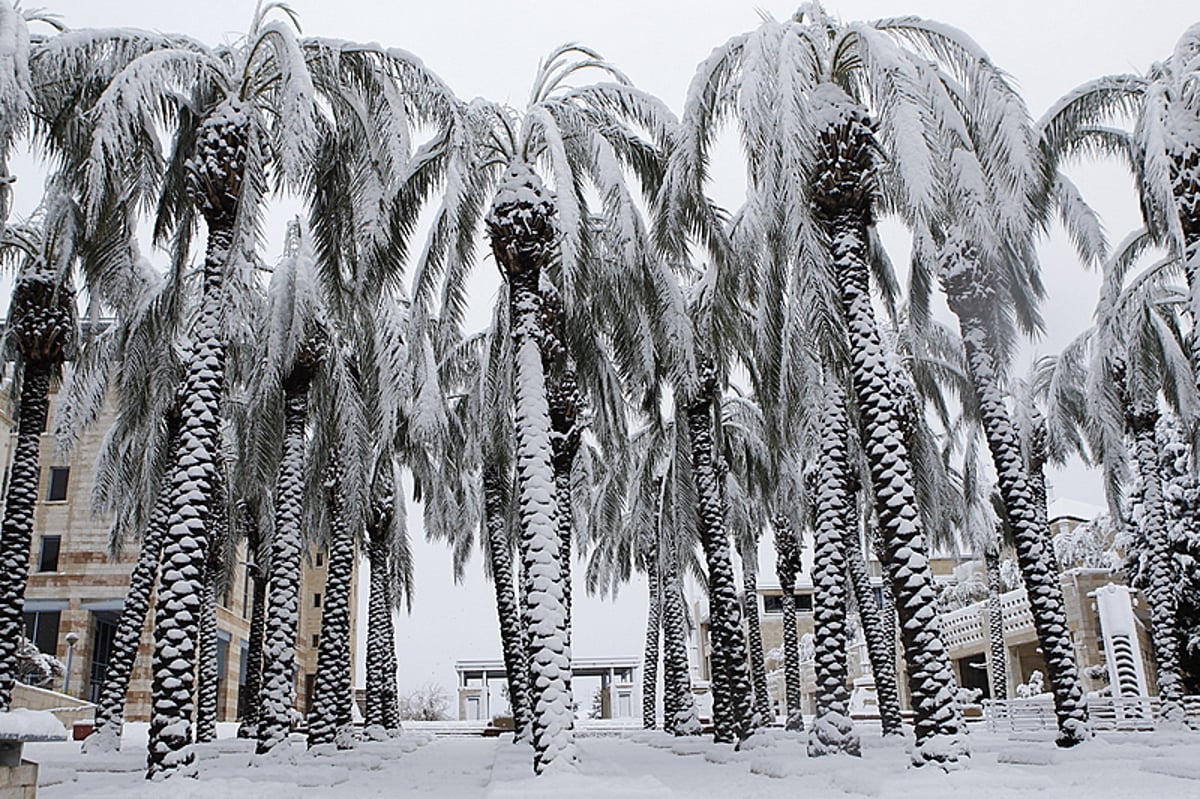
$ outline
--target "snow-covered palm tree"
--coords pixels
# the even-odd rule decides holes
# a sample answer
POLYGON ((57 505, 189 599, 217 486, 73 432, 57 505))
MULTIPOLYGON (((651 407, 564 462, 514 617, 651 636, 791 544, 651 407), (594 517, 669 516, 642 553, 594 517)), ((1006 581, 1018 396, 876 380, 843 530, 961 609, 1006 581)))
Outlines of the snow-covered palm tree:
MULTIPOLYGON (((520 509, 523 574, 529 585, 547 588, 530 592, 525 615, 532 657, 534 770, 541 774, 554 760, 571 761, 572 748, 565 582, 569 564, 563 564, 553 463, 553 433, 544 357, 548 352, 543 280, 551 285, 561 302, 567 356, 574 362, 580 393, 591 407, 619 407, 621 403, 604 400, 621 381, 595 357, 613 350, 607 339, 637 341, 625 329, 624 313, 597 318, 599 311, 622 308, 620 275, 652 284, 663 265, 648 257, 647 236, 622 168, 655 175, 654 144, 664 142, 671 117, 661 104, 632 88, 621 73, 587 48, 569 44, 554 51, 539 71, 528 105, 518 114, 477 102, 469 112, 479 149, 447 172, 448 193, 434 220, 430 241, 413 277, 413 304, 427 305, 440 295, 443 323, 460 323, 465 279, 474 255, 472 232, 484 209, 492 251, 505 282, 512 344, 516 447, 517 501, 520 509), (567 82, 592 67, 614 82, 574 88, 567 82), (588 184, 596 186, 602 205, 593 221, 586 190, 588 184), (633 133, 631 121, 648 130, 656 143, 633 133), (553 194, 537 171, 541 166, 553 183, 553 194), (551 537, 561 545, 551 553, 551 537), (622 257, 603 259, 609 251, 622 257)), ((624 433, 624 414, 594 413, 592 425, 601 440, 624 433)), ((638 335, 676 321, 633 315, 638 335)), ((616 350, 635 361, 642 353, 638 346, 616 350)))
POLYGON ((15 140, 22 134, 27 126, 31 101, 31 86, 28 63, 30 47, 29 34, 25 18, 8 0, 0 0, 0 235, 3 234, 11 208, 12 185, 16 178, 8 173, 8 157, 15 140))
POLYGON ((39 461, 41 433, 46 429, 51 382, 59 377, 64 361, 71 356, 78 335, 74 292, 59 271, 58 232, 55 227, 8 229, 0 243, 0 260, 18 265, 3 340, 4 347, 18 368, 13 390, 19 398, 16 436, 5 496, 0 546, 0 561, 4 568, 0 580, 0 709, 8 709, 18 670, 17 660, 22 634, 24 600, 40 474, 39 461))
POLYGON ((1130 169, 1135 179, 1145 224, 1155 240, 1180 260, 1188 286, 1194 294, 1188 308, 1193 320, 1200 317, 1200 295, 1195 294, 1200 265, 1200 104, 1195 87, 1200 79, 1200 23, 1185 30, 1168 59, 1154 64, 1143 74, 1117 74, 1100 77, 1081 85, 1057 101, 1039 121, 1044 148, 1054 157, 1065 158, 1077 155, 1101 155, 1115 158, 1130 169))
MULTIPOLYGON (((1086 334, 1092 358, 1089 388, 1091 414, 1088 420, 1091 448, 1104 465, 1107 487, 1119 491, 1125 469, 1133 469, 1141 489, 1140 531, 1147 545, 1144 559, 1145 589, 1151 608, 1152 635, 1162 707, 1161 718, 1168 725, 1182 724, 1182 684, 1179 666, 1179 644, 1174 590, 1175 582, 1156 431, 1165 404, 1185 419, 1196 411, 1196 395, 1181 310, 1187 307, 1188 291, 1165 280, 1162 266, 1154 264, 1126 284, 1116 264, 1131 258, 1123 246, 1106 262, 1106 279, 1098 306, 1096 326, 1086 334)), ((1136 248, 1139 236, 1125 240, 1136 248)), ((1116 505, 1119 495, 1110 497, 1110 505, 1116 505)))
POLYGON ((992 69, 972 42, 951 29, 912 18, 841 24, 810 2, 787 21, 766 20, 758 29, 731 39, 703 62, 694 78, 682 121, 685 136, 672 157, 667 214, 685 218, 699 204, 708 153, 723 119, 736 114, 749 157, 748 200, 739 224, 783 233, 759 237, 796 262, 807 253, 820 253, 827 296, 838 297, 846 331, 853 389, 889 573, 894 582, 916 719, 914 763, 936 762, 950 768, 966 751, 961 721, 953 704, 953 676, 933 611, 934 596, 907 448, 900 429, 902 404, 894 368, 885 359, 871 301, 869 273, 877 246, 872 226, 878 210, 895 210, 911 220, 933 210, 932 150, 910 131, 960 117, 960 110, 937 82, 937 61, 965 62, 981 71, 992 69), (937 41, 934 57, 907 47, 913 41, 937 41))

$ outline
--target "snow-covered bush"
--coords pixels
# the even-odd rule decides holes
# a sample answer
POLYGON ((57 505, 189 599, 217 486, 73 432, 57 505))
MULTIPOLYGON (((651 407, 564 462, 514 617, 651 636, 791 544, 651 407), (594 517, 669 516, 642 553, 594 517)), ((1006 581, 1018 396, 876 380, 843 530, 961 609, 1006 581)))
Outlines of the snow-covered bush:
POLYGON ((66 671, 64 664, 53 656, 42 652, 34 645, 26 639, 22 638, 21 644, 18 654, 18 677, 21 682, 38 687, 50 687, 65 677, 66 671))
POLYGON ((443 721, 449 719, 450 696, 442 686, 431 683, 427 683, 414 691, 398 698, 398 707, 401 720, 424 721, 443 721))
POLYGON ((1082 568, 1115 570, 1122 566, 1122 558, 1116 550, 1118 535, 1118 525, 1113 524, 1108 514, 1101 514, 1093 520, 1077 525, 1054 536, 1053 541, 1056 557, 1061 569, 1082 568))

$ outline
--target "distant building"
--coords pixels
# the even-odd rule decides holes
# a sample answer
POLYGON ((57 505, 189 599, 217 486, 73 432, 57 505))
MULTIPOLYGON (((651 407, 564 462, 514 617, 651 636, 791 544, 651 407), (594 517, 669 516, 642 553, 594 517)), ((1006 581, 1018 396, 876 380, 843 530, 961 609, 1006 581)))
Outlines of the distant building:
MULTIPOLYGON (((1116 569, 1069 568, 1060 574, 1068 623, 1085 691, 1112 690, 1122 696, 1157 694, 1149 630, 1149 608, 1138 592, 1128 588, 1123 571, 1116 569)), ((941 615, 943 637, 960 687, 979 689, 984 699, 991 698, 990 626, 986 600, 941 615)), ((1024 587, 1001 595, 1008 687, 1007 699, 1017 697, 1017 687, 1028 682, 1036 670, 1047 676, 1024 587)), ((780 716, 784 715, 785 697, 783 662, 782 589, 763 581, 756 595, 772 705, 780 716)), ((813 588, 806 569, 796 584, 797 631, 801 639, 801 664, 805 713, 815 713, 816 678, 809 643, 803 638, 814 633, 813 588)), ((695 672, 702 695, 711 676, 708 604, 702 597, 693 607, 698 626, 691 645, 696 656, 695 672)), ((969 557, 932 557, 930 561, 935 583, 945 586, 983 576, 984 563, 969 557)), ((1050 526, 1053 534, 1068 532, 1097 514, 1100 510, 1080 503, 1052 503, 1050 526)), ((852 637, 848 645, 849 681, 869 684, 870 663, 863 634, 852 624, 852 637)), ((881 564, 872 557, 869 562, 877 607, 882 605, 881 564)), ((899 641, 897 662, 901 702, 906 709, 910 705, 899 641)))
MULTIPOLYGON (((109 552, 110 520, 95 517, 90 506, 96 457, 116 411, 108 406, 97 423, 83 433, 69 460, 58 455, 52 435, 43 434, 40 461, 42 477, 35 517, 25 609, 26 635, 39 649, 72 666, 66 682, 71 695, 95 702, 102 690, 118 620, 138 551, 138 541, 128 541, 115 559, 109 552), (72 651, 65 637, 74 632, 79 638, 72 651)), ((240 687, 245 683, 252 585, 247 572, 247 558, 243 547, 234 565, 227 592, 218 596, 218 719, 226 721, 239 719, 244 701, 240 687)), ((315 672, 327 559, 323 552, 313 552, 302 573, 300 619, 297 641, 297 708, 305 713, 310 708, 315 672)), ((149 720, 153 611, 151 607, 130 685, 126 716, 132 722, 149 720)), ((11 435, 0 435, 0 462, 5 463, 5 486, 14 438, 6 389, 0 389, 0 423, 11 435)), ((52 428, 58 398, 52 395, 48 427, 52 428)), ((352 642, 356 602, 351 602, 352 642)), ((44 686, 61 692, 65 685, 44 686)))

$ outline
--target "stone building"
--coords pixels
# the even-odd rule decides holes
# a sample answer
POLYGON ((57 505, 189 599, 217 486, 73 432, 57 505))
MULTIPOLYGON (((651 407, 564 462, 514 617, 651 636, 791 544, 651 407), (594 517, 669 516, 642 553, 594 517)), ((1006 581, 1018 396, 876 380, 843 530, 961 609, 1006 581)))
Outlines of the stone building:
MULTIPOLYGON (((1149 609, 1137 592, 1127 587, 1124 573, 1118 568, 1066 568, 1060 576, 1068 622, 1085 691, 1099 691, 1113 685, 1121 696, 1157 694, 1149 633, 1149 609)), ((941 614, 943 636, 959 686, 980 690, 984 699, 991 698, 990 625, 986 600, 941 614)), ((1034 672, 1047 673, 1023 587, 1001 595, 1008 687, 1007 698, 1016 698, 1020 686, 1029 682, 1034 672)), ((780 716, 784 715, 785 697, 783 662, 782 589, 761 578, 756 595, 772 705, 780 716)), ((795 588, 805 713, 815 713, 816 680, 809 637, 814 633, 811 564, 806 564, 795 588)), ((984 563, 968 556, 930 558, 935 582, 943 587, 983 578, 984 563)), ((699 694, 704 695, 711 672, 707 603, 702 599, 693 606, 698 625, 692 643, 699 694)), ((869 687, 871 670, 865 641, 853 617, 848 655, 850 684, 869 687)), ((1070 531, 1094 515, 1096 511, 1077 503, 1054 503, 1050 526, 1054 535, 1070 531)), ((881 564, 873 558, 868 560, 878 606, 882 604, 881 564)), ((910 707, 902 656, 897 659, 901 704, 910 707)))
MULTIPOLYGON (((90 511, 95 461, 115 412, 108 406, 96 424, 84 431, 69 458, 57 453, 52 434, 43 434, 40 453, 41 481, 35 517, 25 609, 26 635, 38 648, 70 666, 66 679, 51 688, 88 701, 96 701, 102 688, 116 628, 138 550, 138 541, 126 542, 117 553, 110 552, 110 522, 90 511), (72 632, 77 637, 71 646, 67 639, 72 632)), ((218 595, 218 719, 226 722, 238 719, 244 698, 239 689, 245 683, 252 587, 247 568, 249 560, 243 547, 233 565, 225 593, 218 595)), ((314 550, 303 568, 297 650, 297 708, 305 713, 309 708, 316 667, 326 556, 314 550)), ((127 720, 148 721, 150 706, 150 664, 153 646, 151 617, 145 626, 128 694, 127 720)), ((0 391, 0 424, 14 433, 6 389, 0 391)), ((0 436, 0 462, 8 465, 15 435, 0 436)), ((51 397, 49 429, 53 429, 58 397, 51 397)), ((355 603, 351 602, 353 626, 355 603)))

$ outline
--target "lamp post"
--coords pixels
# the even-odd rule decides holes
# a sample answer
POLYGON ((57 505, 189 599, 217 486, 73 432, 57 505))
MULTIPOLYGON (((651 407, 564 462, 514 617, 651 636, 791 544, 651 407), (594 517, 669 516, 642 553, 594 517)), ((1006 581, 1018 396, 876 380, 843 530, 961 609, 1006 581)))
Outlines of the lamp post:
POLYGON ((65 639, 68 646, 66 669, 66 674, 64 684, 64 693, 69 694, 71 676, 73 660, 73 654, 76 643, 79 641, 79 635, 73 631, 66 634, 65 639))

